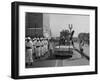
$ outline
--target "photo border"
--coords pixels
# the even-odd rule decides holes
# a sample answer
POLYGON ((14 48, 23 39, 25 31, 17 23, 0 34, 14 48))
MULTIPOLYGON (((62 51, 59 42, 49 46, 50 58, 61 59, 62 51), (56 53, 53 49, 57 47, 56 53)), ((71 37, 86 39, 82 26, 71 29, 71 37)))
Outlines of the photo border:
POLYGON ((97 15, 98 11, 96 6, 89 6, 73 5, 55 4, 43 3, 39 3, 23 2, 12 2, 11 13, 12 17, 11 15, 11 21, 12 19, 11 24, 12 25, 11 32, 12 30, 11 34, 12 38, 11 39, 11 46, 12 48, 11 53, 12 51, 11 58, 11 77, 14 79, 18 79, 33 78, 37 78, 48 77, 52 77, 65 76, 80 75, 96 74, 98 73, 97 66, 98 64, 97 59, 98 61, 97 56, 97 50, 98 52, 97 43, 98 42, 97 39, 98 41, 97 36, 97 32, 98 34, 97 29, 98 31, 97 26, 98 22, 97 19, 97 15), (20 76, 19 75, 19 48, 18 50, 19 46, 19 7, 20 5, 29 6, 35 6, 50 7, 63 8, 67 8, 80 9, 84 9, 95 10, 95 71, 83 72, 67 73, 51 74, 36 75, 20 76))

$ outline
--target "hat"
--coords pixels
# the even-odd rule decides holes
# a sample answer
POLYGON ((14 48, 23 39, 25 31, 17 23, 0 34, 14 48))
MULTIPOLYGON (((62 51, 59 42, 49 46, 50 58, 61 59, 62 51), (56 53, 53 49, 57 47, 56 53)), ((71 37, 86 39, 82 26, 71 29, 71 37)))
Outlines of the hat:
POLYGON ((36 39, 33 38, 32 40, 34 41, 36 39))
POLYGON ((36 39, 36 37, 32 38, 35 39, 36 39))
POLYGON ((32 38, 28 37, 26 38, 30 40, 32 38))

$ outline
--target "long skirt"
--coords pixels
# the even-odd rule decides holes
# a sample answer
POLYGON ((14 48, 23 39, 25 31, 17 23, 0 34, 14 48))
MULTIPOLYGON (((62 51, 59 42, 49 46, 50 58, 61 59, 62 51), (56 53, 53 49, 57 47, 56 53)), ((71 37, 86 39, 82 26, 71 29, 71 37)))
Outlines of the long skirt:
POLYGON ((38 49, 37 47, 35 51, 36 53, 36 57, 40 57, 41 55, 41 49, 40 51, 41 48, 39 46, 38 49))
POLYGON ((35 49, 36 49, 35 45, 32 49, 32 54, 35 54, 35 49))
POLYGON ((46 52, 48 52, 48 45, 45 45, 46 52))
POLYGON ((41 55, 43 56, 45 52, 44 53, 45 49, 44 51, 44 46, 42 46, 41 49, 41 55))
POLYGON ((44 50, 43 48, 44 55, 46 52, 46 45, 44 45, 44 50))
POLYGON ((28 63, 33 62, 32 53, 32 49, 27 49, 26 54, 26 59, 25 57, 26 63, 28 63))

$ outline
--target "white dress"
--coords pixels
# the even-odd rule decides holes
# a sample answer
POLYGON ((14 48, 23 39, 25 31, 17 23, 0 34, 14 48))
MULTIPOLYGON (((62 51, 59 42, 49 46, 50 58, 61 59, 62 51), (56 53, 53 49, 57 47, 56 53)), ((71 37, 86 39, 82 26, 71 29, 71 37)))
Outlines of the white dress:
POLYGON ((46 39, 45 43, 45 47, 47 53, 48 51, 48 41, 46 39))
POLYGON ((32 41, 28 41, 30 42, 26 42, 26 48, 27 46, 26 53, 26 60, 25 58, 26 62, 26 63, 33 62, 32 53, 33 44, 32 41))
POLYGON ((41 56, 40 51, 41 47, 40 49, 40 41, 37 41, 36 44, 36 56, 39 57, 41 56))
POLYGON ((33 48, 32 51, 34 55, 35 53, 36 45, 36 41, 37 40, 33 41, 33 48))
POLYGON ((41 41, 41 54, 44 55, 44 41, 41 41))
POLYGON ((46 41, 44 39, 44 48, 43 51, 45 55, 46 52, 46 41))

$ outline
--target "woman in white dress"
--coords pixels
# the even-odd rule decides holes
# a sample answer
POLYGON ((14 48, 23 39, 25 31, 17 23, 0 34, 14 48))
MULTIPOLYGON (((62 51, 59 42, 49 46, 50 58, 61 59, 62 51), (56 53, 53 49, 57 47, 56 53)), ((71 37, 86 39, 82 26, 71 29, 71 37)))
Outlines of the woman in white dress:
POLYGON ((46 41, 44 37, 43 44, 43 49, 44 47, 43 52, 45 55, 46 51, 46 41))
POLYGON ((33 44, 29 36, 26 43, 26 57, 25 61, 26 59, 26 64, 31 65, 33 61, 32 54, 33 44))
POLYGON ((33 42, 33 50, 32 48, 33 57, 35 60, 36 54, 36 43, 37 41, 34 37, 33 42))
POLYGON ((40 41, 38 37, 36 44, 36 57, 40 57, 40 41))
POLYGON ((47 53, 48 51, 48 39, 46 39, 45 42, 45 47, 47 53))
POLYGON ((46 54, 45 53, 45 41, 43 37, 42 43, 43 47, 42 48, 42 55, 46 54))
POLYGON ((41 37, 40 42, 40 53, 42 57, 43 55, 43 39, 41 37))

